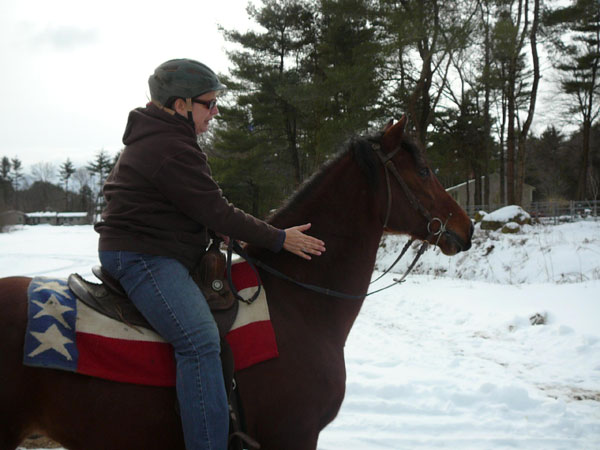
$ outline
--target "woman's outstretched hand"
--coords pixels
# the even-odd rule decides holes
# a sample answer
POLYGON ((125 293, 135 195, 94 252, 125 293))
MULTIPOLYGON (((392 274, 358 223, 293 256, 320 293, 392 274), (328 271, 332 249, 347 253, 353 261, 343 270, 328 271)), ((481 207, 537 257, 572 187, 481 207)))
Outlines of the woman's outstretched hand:
POLYGON ((284 249, 306 260, 311 260, 311 255, 320 256, 325 250, 325 242, 303 233, 311 227, 310 222, 308 224, 301 225, 285 229, 286 237, 283 246, 284 249))

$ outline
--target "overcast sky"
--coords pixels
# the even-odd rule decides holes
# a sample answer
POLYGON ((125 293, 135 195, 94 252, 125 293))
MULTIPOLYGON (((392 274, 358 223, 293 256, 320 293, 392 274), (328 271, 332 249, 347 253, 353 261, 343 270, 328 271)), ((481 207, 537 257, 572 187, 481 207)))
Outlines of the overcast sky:
POLYGON ((69 157, 78 166, 87 164, 101 148, 113 154, 122 147, 121 139, 129 110, 146 104, 148 98, 147 79, 157 65, 169 59, 184 57, 200 60, 218 72, 227 72, 228 62, 224 49, 225 44, 217 24, 246 31, 251 25, 246 12, 247 0, 171 0, 165 1, 143 0, 0 0, 0 147, 0 156, 19 157, 28 172, 29 165, 40 162, 53 162, 57 167, 69 157))

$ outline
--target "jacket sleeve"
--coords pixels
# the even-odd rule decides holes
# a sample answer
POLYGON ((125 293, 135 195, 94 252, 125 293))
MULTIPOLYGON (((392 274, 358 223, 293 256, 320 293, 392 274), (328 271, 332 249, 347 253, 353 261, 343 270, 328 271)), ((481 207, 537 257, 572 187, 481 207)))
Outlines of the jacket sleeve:
POLYGON ((185 149, 163 162, 153 176, 154 182, 163 195, 185 214, 205 227, 236 239, 242 240, 276 252, 281 250, 285 237, 285 232, 237 208, 224 197, 222 191, 212 177, 205 154, 195 149, 185 149))

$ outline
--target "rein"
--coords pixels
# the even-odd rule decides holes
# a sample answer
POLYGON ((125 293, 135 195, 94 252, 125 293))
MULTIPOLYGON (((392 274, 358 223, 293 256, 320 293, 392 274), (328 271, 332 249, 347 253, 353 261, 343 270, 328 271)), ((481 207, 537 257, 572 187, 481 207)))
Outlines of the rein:
MULTIPOLYGON (((427 221, 427 229, 429 234, 422 244, 413 260, 401 278, 394 278, 392 283, 382 288, 360 295, 349 294, 298 281, 258 260, 249 256, 235 240, 230 239, 227 251, 227 273, 231 290, 236 298, 247 303, 252 303, 258 296, 262 284, 258 283, 259 289, 251 299, 243 299, 233 285, 231 278, 231 257, 233 251, 248 262, 260 281, 258 273, 254 266, 258 267, 275 276, 309 290, 326 295, 346 299, 361 299, 392 287, 403 282, 414 267, 419 259, 428 248, 430 238, 437 236, 436 246, 445 230, 449 218, 444 222, 440 219, 432 216, 423 206, 402 178, 392 160, 401 147, 399 146, 389 154, 384 153, 379 142, 371 142, 371 146, 384 166, 387 190, 387 208, 383 228, 386 228, 391 213, 392 201, 392 195, 390 179, 390 171, 400 185, 411 206, 421 214, 427 221), (439 222, 439 227, 437 231, 432 231, 432 224, 439 222)), ((411 238, 405 245, 400 254, 388 269, 384 271, 381 275, 369 284, 374 283, 390 272, 393 267, 398 263, 415 239, 411 238)))

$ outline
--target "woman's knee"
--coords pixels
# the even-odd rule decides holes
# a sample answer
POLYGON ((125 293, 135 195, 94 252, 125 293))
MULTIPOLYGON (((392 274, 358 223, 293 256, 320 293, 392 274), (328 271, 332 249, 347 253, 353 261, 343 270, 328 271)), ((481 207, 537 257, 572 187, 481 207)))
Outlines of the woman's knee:
POLYGON ((203 356, 212 353, 220 353, 220 339, 219 332, 214 320, 210 321, 206 320, 201 323, 199 323, 190 329, 186 330, 184 339, 177 343, 173 343, 176 352, 186 355, 203 356))

